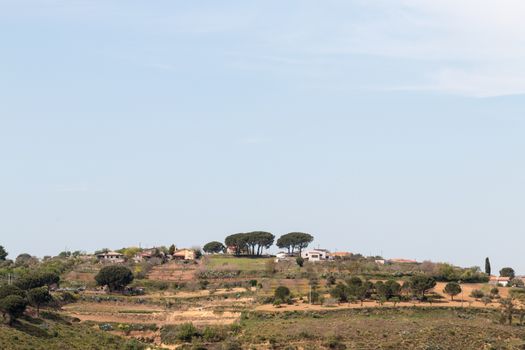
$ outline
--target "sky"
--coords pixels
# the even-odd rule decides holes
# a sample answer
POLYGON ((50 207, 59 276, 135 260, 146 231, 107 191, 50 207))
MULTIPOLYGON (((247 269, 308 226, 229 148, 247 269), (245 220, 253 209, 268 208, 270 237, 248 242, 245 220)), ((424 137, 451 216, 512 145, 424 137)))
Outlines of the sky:
POLYGON ((65 249, 90 251, 106 247, 170 245, 195 246, 239 232, 263 230, 279 235, 292 231, 310 232, 315 238, 313 246, 365 254, 448 262, 463 266, 483 266, 488 255, 495 270, 508 265, 525 274, 523 247, 525 228, 525 118, 523 111, 525 99, 525 3, 521 0, 352 0, 230 1, 0 0, 0 242, 13 258, 24 251, 39 256, 56 254, 65 249))

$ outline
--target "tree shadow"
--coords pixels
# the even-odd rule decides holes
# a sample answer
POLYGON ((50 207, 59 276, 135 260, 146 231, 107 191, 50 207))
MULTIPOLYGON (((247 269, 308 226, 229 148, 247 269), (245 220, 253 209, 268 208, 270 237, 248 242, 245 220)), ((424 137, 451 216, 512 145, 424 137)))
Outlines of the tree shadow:
POLYGON ((47 330, 35 325, 35 324, 25 320, 18 320, 14 322, 13 321, 12 328, 13 328, 24 333, 29 334, 28 335, 40 338, 50 338, 53 336, 47 332, 47 330))

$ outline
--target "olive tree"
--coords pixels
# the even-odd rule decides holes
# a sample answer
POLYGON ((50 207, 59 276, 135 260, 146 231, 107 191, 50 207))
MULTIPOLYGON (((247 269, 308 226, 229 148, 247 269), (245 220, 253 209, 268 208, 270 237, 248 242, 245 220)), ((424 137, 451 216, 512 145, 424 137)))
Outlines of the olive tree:
POLYGON ((36 308, 37 312, 37 316, 39 316, 40 306, 45 304, 51 301, 52 297, 47 286, 41 286, 43 287, 39 287, 28 290, 26 294, 27 294, 27 299, 30 305, 36 308))
POLYGON ((453 297, 461 293, 462 290, 460 284, 456 282, 450 282, 448 283, 447 283, 443 291, 445 293, 449 295, 450 295, 452 301, 454 300, 453 297))

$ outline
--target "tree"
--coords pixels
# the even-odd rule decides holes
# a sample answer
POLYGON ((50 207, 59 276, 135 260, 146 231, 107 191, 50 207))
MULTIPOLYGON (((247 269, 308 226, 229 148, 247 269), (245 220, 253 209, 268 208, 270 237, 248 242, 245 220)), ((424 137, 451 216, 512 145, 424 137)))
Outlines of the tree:
POLYGON ((5 261, 8 254, 8 253, 3 246, 0 246, 0 261, 5 261))
POLYGON ((6 297, 1 299, 0 300, 0 311, 2 312, 4 319, 8 316, 8 324, 12 325, 15 320, 23 314, 27 306, 27 301, 22 297, 18 295, 10 295, 6 297))
POLYGON ((113 265, 111 266, 106 266, 101 269, 95 277, 97 285, 104 286, 108 286, 110 292, 113 291, 123 290, 128 284, 132 282, 134 278, 133 274, 130 269, 124 266, 118 265, 113 265))
POLYGON ((247 241, 247 236, 243 233, 237 233, 227 236, 225 239, 225 246, 234 248, 234 253, 235 255, 239 255, 248 248, 247 241))
POLYGON ((434 278, 423 275, 415 275, 410 278, 410 288, 412 291, 414 295, 419 295, 421 299, 424 299, 425 293, 429 290, 435 287, 436 283, 435 279, 434 278))
POLYGON ((10 295, 17 295, 21 297, 24 297, 25 295, 24 291, 14 285, 10 285, 4 284, 5 285, 0 285, 0 299, 2 299, 10 295))
POLYGON ((274 292, 274 297, 276 301, 287 302, 290 298, 290 291, 287 287, 283 286, 280 286, 276 288, 274 292))
POLYGON ((489 258, 490 257, 486 257, 485 262, 485 273, 490 276, 491 274, 491 266, 489 258))
POLYGON ((515 307, 512 297, 507 297, 509 298, 504 298, 500 300, 501 314, 501 322, 503 323, 508 322, 509 325, 512 325, 513 314, 516 312, 515 307))
POLYGON ((445 293, 451 296, 451 300, 453 301, 454 296, 459 294, 462 290, 460 284, 456 282, 451 282, 447 283, 443 291, 445 293))
POLYGON ((340 302, 347 302, 349 293, 348 286, 344 284, 340 281, 335 287, 330 290, 330 295, 334 298, 338 300, 340 302))
POLYGON ((27 291, 27 299, 30 305, 36 307, 37 311, 37 316, 39 316, 39 314, 40 306, 51 301, 52 297, 49 292, 49 288, 46 286, 41 286, 43 287, 39 287, 31 289, 27 291))
POLYGON ((174 244, 170 245, 170 246, 168 251, 169 255, 173 255, 175 253, 176 249, 175 245, 174 244))
POLYGON ((220 242, 216 241, 213 241, 206 244, 205 244, 203 248, 204 252, 211 254, 216 254, 224 251, 225 250, 225 246, 220 242))
POLYGON ((15 265, 20 266, 25 266, 34 265, 38 263, 38 259, 35 257, 30 256, 32 255, 25 253, 21 253, 23 254, 18 255, 16 259, 15 260, 15 265))
POLYGON ((389 280, 385 282, 380 281, 376 282, 375 287, 377 295, 381 298, 384 298, 384 300, 388 300, 399 295, 401 289, 401 285, 395 281, 393 280, 389 280))
POLYGON ((511 279, 513 279, 515 276, 515 272, 513 268, 509 267, 505 267, 501 269, 500 272, 499 271, 501 277, 508 277, 511 279))
POLYGON ((313 236, 307 233, 297 232, 291 232, 280 237, 277 241, 277 246, 280 248, 284 248, 288 249, 288 254, 293 254, 295 250, 298 250, 299 254, 301 253, 302 249, 306 248, 313 240, 313 236))
POLYGON ((275 236, 269 232, 261 231, 250 232, 249 235, 254 235, 257 246, 256 256, 260 256, 262 254, 263 250, 263 249, 267 249, 271 247, 274 244, 275 236))
POLYGON ((300 256, 299 255, 296 259, 296 262, 299 267, 303 267, 304 263, 304 258, 303 258, 300 256))
POLYGON ((512 287, 524 288, 525 286, 525 284, 522 279, 518 278, 513 278, 508 282, 507 286, 512 287))
POLYGON ((53 272, 49 272, 46 271, 42 272, 33 272, 28 275, 24 276, 15 282, 15 285, 21 289, 26 290, 44 286, 50 286, 55 284, 58 285, 60 281, 60 276, 53 272))

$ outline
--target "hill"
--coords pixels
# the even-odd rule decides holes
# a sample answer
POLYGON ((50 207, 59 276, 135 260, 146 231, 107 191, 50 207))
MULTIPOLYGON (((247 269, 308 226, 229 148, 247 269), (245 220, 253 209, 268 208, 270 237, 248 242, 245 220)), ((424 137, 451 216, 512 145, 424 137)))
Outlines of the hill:
POLYGON ((77 322, 71 318, 60 316, 54 313, 43 312, 39 319, 28 316, 18 320, 12 327, 0 323, 0 349, 11 350, 56 350, 60 349, 75 350, 107 350, 111 349, 120 350, 140 350, 146 348, 143 344, 135 340, 128 340, 122 337, 117 336, 77 322))

